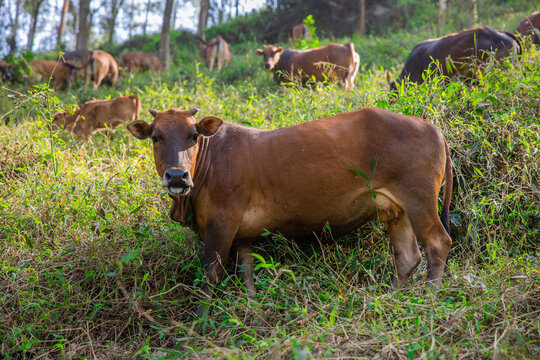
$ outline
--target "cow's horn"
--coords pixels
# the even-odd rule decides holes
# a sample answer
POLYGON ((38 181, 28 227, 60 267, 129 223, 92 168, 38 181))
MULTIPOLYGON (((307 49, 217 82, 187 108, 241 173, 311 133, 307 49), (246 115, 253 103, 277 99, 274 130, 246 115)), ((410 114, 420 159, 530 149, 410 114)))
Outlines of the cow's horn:
POLYGON ((154 109, 150 109, 149 112, 151 115, 156 116, 156 115, 158 111, 154 109))
POLYGON ((200 110, 197 108, 192 108, 187 111, 189 112, 193 115, 194 115, 200 110))

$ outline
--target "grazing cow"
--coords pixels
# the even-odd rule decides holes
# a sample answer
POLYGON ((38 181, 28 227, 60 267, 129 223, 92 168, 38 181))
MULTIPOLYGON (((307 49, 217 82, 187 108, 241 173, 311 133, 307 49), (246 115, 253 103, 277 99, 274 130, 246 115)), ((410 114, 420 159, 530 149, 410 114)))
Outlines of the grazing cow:
POLYGON ((161 62, 158 57, 149 54, 134 52, 130 52, 123 55, 120 62, 120 66, 124 67, 127 71, 132 74, 138 71, 145 72, 150 70, 157 73, 161 73, 163 67, 161 62))
POLYGON ((110 85, 114 85, 118 79, 118 66, 116 60, 111 55, 104 51, 100 50, 95 50, 90 52, 90 54, 84 64, 76 69, 85 69, 85 85, 86 87, 92 78, 93 80, 93 88, 96 89, 100 86, 103 81, 105 81, 110 85))
POLYGON ((58 91, 68 87, 71 85, 71 77, 72 71, 77 68, 72 64, 68 62, 60 62, 48 60, 34 60, 29 63, 38 81, 40 81, 45 78, 52 78, 54 90, 58 91))
POLYGON ((12 67, 12 65, 6 62, 2 61, 0 61, 0 66, 1 80, 4 81, 12 81, 13 79, 13 77, 10 70, 12 67))
POLYGON ((129 96, 124 96, 107 100, 94 100, 86 102, 72 114, 64 111, 54 114, 54 124, 59 127, 67 129, 71 131, 77 136, 88 136, 94 131, 98 129, 115 127, 126 121, 133 121, 139 118, 141 104, 138 96, 136 94, 129 96))
POLYGON ((359 66, 359 55, 355 52, 353 43, 343 44, 334 44, 306 50, 283 49, 274 45, 265 45, 263 49, 257 49, 255 54, 263 55, 266 68, 270 70, 274 73, 274 78, 278 83, 299 80, 304 84, 314 77, 316 81, 324 81, 328 79, 339 79, 344 81, 346 90, 354 88, 354 80, 357 74, 359 66))
POLYGON ((424 81, 422 75, 427 71, 433 69, 437 66, 439 72, 446 76, 462 76, 466 78, 473 78, 477 71, 480 63, 487 61, 491 52, 495 59, 499 60, 521 52, 521 45, 514 35, 508 32, 500 31, 487 27, 482 27, 450 34, 440 38, 427 40, 416 45, 406 60, 402 71, 397 80, 390 85, 391 89, 396 89, 396 84, 406 79, 420 84, 424 81), (439 65, 435 65, 433 61, 438 61, 439 65))
MULTIPOLYGON (((80 67, 85 63, 91 54, 91 51, 87 50, 74 50, 76 51, 67 52, 61 56, 59 56, 57 60, 80 67)), ((86 67, 82 68, 76 69, 72 72, 74 82, 79 75, 82 79, 86 79, 86 67)))
POLYGON ((296 25, 292 27, 289 38, 289 41, 290 45, 294 47, 294 46, 297 41, 304 40, 308 41, 307 40, 312 37, 311 29, 308 27, 303 23, 296 25))
POLYGON ((534 44, 540 45, 540 11, 536 11, 525 18, 520 24, 517 29, 517 32, 521 34, 524 37, 531 37, 534 44))
POLYGON ((201 49, 201 56, 205 64, 209 69, 211 71, 216 63, 218 71, 221 71, 222 67, 230 65, 231 59, 231 53, 229 49, 228 43, 219 35, 212 39, 208 41, 208 42, 199 37, 197 38, 202 42, 201 49))
POLYGON ((274 130, 264 130, 225 122, 211 115, 197 122, 194 117, 197 109, 185 111, 174 109, 163 111, 149 110, 154 117, 152 124, 140 120, 128 124, 127 129, 138 139, 152 138, 156 169, 172 201, 170 216, 172 220, 198 228, 204 243, 203 262, 209 284, 205 285, 205 293, 210 295, 211 286, 216 284, 229 255, 239 260, 246 270, 243 279, 249 293, 254 294, 252 244, 265 230, 293 237, 302 237, 322 230, 329 224, 335 237, 353 231, 366 222, 378 218, 387 225, 394 257, 397 277, 392 279, 394 287, 403 285, 420 262, 421 256, 417 242, 421 244, 426 254, 429 280, 437 285, 440 281, 452 241, 447 232, 452 185, 452 167, 448 146, 441 132, 433 125, 417 117, 401 115, 377 108, 369 108, 274 130), (441 218, 437 214, 438 192, 445 181, 441 218))

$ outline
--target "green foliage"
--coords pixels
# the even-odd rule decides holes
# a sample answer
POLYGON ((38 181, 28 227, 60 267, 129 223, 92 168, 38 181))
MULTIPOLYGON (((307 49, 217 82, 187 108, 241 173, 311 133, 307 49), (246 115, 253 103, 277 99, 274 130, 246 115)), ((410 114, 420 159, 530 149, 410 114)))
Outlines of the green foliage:
POLYGON ((320 46, 319 40, 316 33, 315 21, 312 15, 308 15, 303 21, 304 24, 311 34, 307 39, 301 39, 295 43, 296 48, 303 49, 312 48, 320 46))
MULTIPOLYGON (((389 93, 380 64, 396 75, 411 46, 426 36, 425 30, 413 35, 404 31, 383 37, 352 38, 364 61, 352 91, 343 91, 341 84, 316 85, 310 89, 277 86, 253 51, 261 45, 254 42, 233 44, 233 63, 218 74, 201 66, 192 43, 178 48, 171 71, 158 76, 150 73, 125 76, 113 87, 103 87, 95 91, 76 86, 71 90, 54 94, 47 85, 3 85, 0 89, 0 303, 0 358, 226 358, 235 359, 274 358, 441 358, 454 359, 501 358, 540 358, 538 310, 540 271, 538 243, 540 223, 539 161, 540 105, 540 53, 530 46, 517 62, 489 63, 479 78, 470 85, 433 76, 423 84, 403 84, 396 98, 389 93), (212 114, 228 121, 272 129, 372 106, 424 118, 441 129, 450 146, 455 175, 450 217, 453 242, 449 275, 436 295, 425 283, 426 263, 422 263, 405 289, 393 290, 387 285, 393 269, 391 249, 383 226, 373 221, 345 238, 335 239, 327 226, 311 241, 296 241, 268 232, 255 249, 257 295, 249 299, 232 263, 227 265, 206 319, 193 320, 193 310, 198 306, 197 293, 204 279, 201 264, 201 241, 197 234, 169 220, 170 200, 160 187, 149 142, 136 140, 121 126, 114 130, 102 130, 85 139, 75 139, 70 133, 51 127, 53 113, 94 98, 114 97, 132 93, 139 94, 143 105, 141 119, 151 121, 147 109, 200 108, 197 119, 212 114)), ((380 159, 374 159, 371 173, 357 173, 371 187, 380 159)))

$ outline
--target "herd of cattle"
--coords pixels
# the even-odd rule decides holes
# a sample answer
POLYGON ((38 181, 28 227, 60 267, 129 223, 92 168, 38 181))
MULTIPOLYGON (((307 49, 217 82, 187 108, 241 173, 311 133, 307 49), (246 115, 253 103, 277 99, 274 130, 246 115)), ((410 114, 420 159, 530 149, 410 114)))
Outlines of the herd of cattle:
MULTIPOLYGON (((449 148, 440 130, 425 120, 374 108, 365 109, 275 130, 258 129, 225 122, 211 115, 196 122, 197 109, 160 111, 150 110, 154 118, 151 124, 138 120, 141 104, 137 94, 109 100, 88 101, 72 114, 64 112, 55 114, 54 123, 85 137, 97 128, 112 127, 130 120, 127 128, 136 138, 152 140, 156 169, 172 201, 170 216, 175 221, 198 228, 205 245, 203 259, 207 280, 204 290, 209 297, 223 270, 222 265, 231 257, 242 264, 244 284, 249 293, 254 293, 252 241, 265 231, 296 237, 308 236, 330 225, 333 235, 347 233, 374 217, 387 224, 395 265, 394 287, 405 283, 420 261, 419 242, 426 253, 429 280, 436 284, 440 281, 452 241, 449 235, 448 219, 452 185, 452 168, 449 148), (438 194, 444 183, 441 218, 437 210, 438 194)), ((412 50, 397 81, 408 80, 419 83, 423 81, 422 73, 435 63, 444 75, 472 77, 480 63, 485 61, 490 53, 498 60, 521 52, 520 38, 530 36, 535 44, 539 44, 540 12, 534 12, 519 27, 520 36, 484 27, 464 31, 420 43, 412 50)), ((263 56, 265 67, 274 72, 275 81, 281 82, 338 79, 343 81, 347 89, 353 88, 360 60, 352 44, 333 44, 309 50, 287 50, 270 44, 255 52, 263 56)), ((52 77, 55 89, 62 89, 76 74, 96 88, 105 80, 113 83, 119 78, 116 59, 102 50, 68 52, 60 62, 34 61, 32 65, 37 73, 52 77)), ((206 66, 220 69, 231 60, 227 43, 219 36, 203 44, 201 52, 206 66)), ((162 71, 161 62, 150 54, 126 53, 119 63, 129 71, 162 71)))

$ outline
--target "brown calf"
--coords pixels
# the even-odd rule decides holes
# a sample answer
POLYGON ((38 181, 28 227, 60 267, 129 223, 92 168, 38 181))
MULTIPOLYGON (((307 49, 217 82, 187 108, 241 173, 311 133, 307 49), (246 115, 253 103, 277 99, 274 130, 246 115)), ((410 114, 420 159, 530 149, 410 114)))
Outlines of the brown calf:
POLYGON ((68 62, 60 62, 48 60, 34 60, 29 63, 37 80, 40 81, 45 78, 45 79, 52 78, 54 90, 58 91, 70 86, 71 84, 71 73, 76 67, 72 64, 68 62))
POLYGON ((219 35, 212 39, 207 42, 199 38, 202 43, 201 48, 201 56, 205 64, 211 71, 216 63, 218 72, 222 69, 223 66, 229 66, 231 59, 231 53, 229 49, 228 43, 219 35))
POLYGON ((138 71, 144 72, 149 71, 153 71, 157 73, 161 73, 163 67, 161 62, 158 57, 149 54, 134 52, 130 52, 124 54, 121 59, 120 66, 124 67, 127 71, 132 74, 138 71))
POLYGON ((483 27, 450 34, 443 37, 424 41, 415 46, 406 60, 402 71, 397 80, 390 85, 392 89, 396 88, 395 82, 400 82, 408 78, 410 82, 424 83, 423 72, 433 69, 446 76, 461 76, 469 79, 474 77, 480 63, 487 61, 491 52, 496 60, 499 60, 522 52, 519 42, 513 34, 507 32, 495 30, 488 27, 483 27), (436 66, 433 61, 437 61, 440 65, 436 66))
POLYGON ((124 96, 107 100, 94 100, 86 102, 72 114, 65 112, 60 112, 54 115, 54 124, 71 131, 77 136, 88 136, 94 131, 98 129, 115 127, 126 121, 133 121, 139 118, 141 104, 138 96, 136 94, 129 96, 124 96))
POLYGON ((354 88, 354 80, 357 74, 359 66, 359 56, 354 50, 354 46, 352 43, 344 44, 334 44, 306 50, 295 50, 289 49, 285 50, 281 47, 277 47, 274 45, 265 45, 263 49, 257 49, 256 54, 264 56, 265 67, 274 73, 274 78, 278 83, 285 82, 291 82, 299 80, 304 84, 313 78, 317 81, 322 81, 336 79, 344 81, 346 90, 354 88))
POLYGON ((520 24, 517 29, 518 34, 519 33, 524 37, 530 37, 535 45, 540 45, 540 11, 536 11, 525 18, 520 24))
MULTIPOLYGON (((209 286, 215 285, 229 256, 238 259, 246 269, 243 279, 248 292, 254 294, 252 245, 266 230, 293 237, 310 235, 330 226, 334 235, 346 234, 375 217, 386 223, 395 260, 396 277, 391 281, 395 287, 403 285, 420 262, 421 256, 417 242, 421 244, 426 254, 429 280, 437 285, 440 281, 452 241, 447 232, 452 185, 452 167, 448 146, 441 132, 433 125, 420 118, 398 114, 374 107, 269 131, 228 123, 211 115, 197 122, 194 117, 198 109, 158 111, 149 110, 154 117, 152 124, 141 121, 130 123, 127 129, 138 139, 152 138, 156 169, 172 201, 170 215, 173 220, 198 229, 204 242, 203 262, 209 286), (443 181, 444 188, 441 220, 438 216, 437 199, 443 181)), ((210 296, 211 289, 207 286, 204 291, 210 296)))

